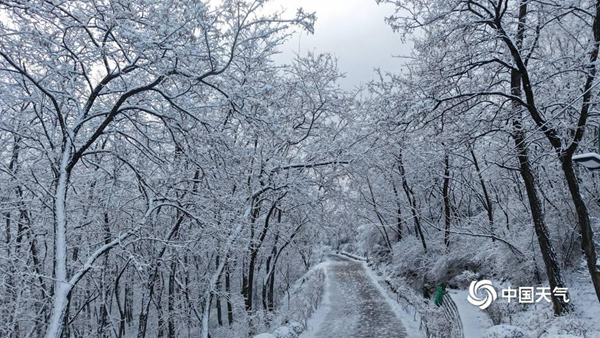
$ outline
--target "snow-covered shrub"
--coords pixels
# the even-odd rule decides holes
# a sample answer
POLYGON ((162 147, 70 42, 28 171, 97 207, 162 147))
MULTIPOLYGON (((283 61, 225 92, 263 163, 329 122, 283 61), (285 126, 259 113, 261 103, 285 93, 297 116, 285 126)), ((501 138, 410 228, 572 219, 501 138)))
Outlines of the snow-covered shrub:
POLYGON ((274 326, 283 326, 290 327, 292 332, 296 332, 300 330, 300 326, 303 331, 306 327, 308 319, 321 303, 324 295, 325 289, 326 276, 325 267, 327 263, 321 263, 314 267, 298 280, 285 296, 283 302, 277 311, 275 319, 273 321, 274 326))
POLYGON ((509 325, 497 325, 487 329, 483 338, 530 338, 530 336, 524 331, 518 327, 509 325))
POLYGON ((427 254, 423 253, 423 249, 419 240, 413 236, 405 238, 402 242, 394 244, 394 255, 392 265, 394 274, 389 276, 392 279, 400 277, 406 278, 406 282, 412 287, 417 290, 422 288, 422 282, 424 275, 428 270, 432 263, 432 257, 429 253, 427 254))
POLYGON ((283 326, 276 329, 273 334, 276 338, 296 338, 299 336, 294 331, 287 326, 283 326))
MULTIPOLYGON (((273 317, 270 317, 268 321, 271 323, 270 327, 276 327, 272 334, 263 334, 254 337, 267 338, 296 338, 307 328, 307 320, 320 305, 324 297, 326 277, 325 269, 326 263, 320 263, 314 267, 299 279, 296 282, 285 296, 282 303, 276 311, 273 317)), ((259 331, 268 330, 268 326, 260 327, 259 331)))
POLYGON ((355 253, 360 253, 364 252, 369 259, 376 262, 387 263, 391 261, 392 257, 384 239, 379 231, 373 225, 369 224, 358 227, 360 243, 359 241, 358 245, 361 250, 355 253))
POLYGON ((256 335, 252 338, 278 338, 275 335, 267 333, 261 333, 263 334, 256 335))
POLYGON ((421 311, 422 324, 426 332, 428 337, 445 338, 453 338, 453 327, 452 322, 445 317, 443 308, 432 305, 432 303, 428 303, 421 307, 421 311))
POLYGON ((468 288, 471 282, 475 280, 478 280, 480 276, 478 273, 473 272, 469 270, 464 271, 458 275, 453 277, 449 280, 448 284, 451 288, 464 289, 468 288))
MULTIPOLYGON (((552 334, 543 338, 553 337, 551 336, 564 338, 567 336, 571 336, 575 335, 584 337, 589 330, 588 324, 584 321, 580 319, 576 318, 576 316, 568 315, 570 316, 564 316, 553 321, 554 327, 556 327, 556 334, 552 334)), ((598 335, 597 330, 594 334, 598 335)))
POLYGON ((512 323, 512 316, 516 314, 520 311, 522 311, 523 306, 522 306, 515 302, 507 303, 509 302, 493 302, 488 308, 484 310, 490 318, 495 326, 504 323, 512 323))
POLYGON ((266 333, 255 336, 254 338, 296 338, 305 330, 305 326, 297 322, 292 321, 288 325, 279 327, 271 334, 266 333))
POLYGON ((288 325, 289 328, 298 335, 300 335, 304 330, 304 326, 301 324, 297 322, 291 321, 288 325))
POLYGON ((600 334, 596 328, 592 327, 591 323, 587 322, 584 320, 580 319, 578 314, 573 313, 558 317, 551 316, 553 317, 546 318, 537 313, 529 312, 527 318, 537 318, 538 325, 532 325, 527 321, 523 321, 519 323, 521 327, 536 331, 536 336, 540 338, 553 338, 592 337, 600 337, 600 334))

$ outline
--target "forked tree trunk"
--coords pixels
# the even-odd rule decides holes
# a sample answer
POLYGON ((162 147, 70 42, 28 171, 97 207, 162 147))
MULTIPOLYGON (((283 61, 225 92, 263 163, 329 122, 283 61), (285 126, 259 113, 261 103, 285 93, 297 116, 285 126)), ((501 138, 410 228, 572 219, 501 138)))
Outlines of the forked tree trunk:
POLYGON ((69 173, 66 168, 69 162, 71 149, 71 143, 68 138, 64 147, 58 172, 54 203, 54 264, 55 262, 54 274, 55 283, 54 290, 54 295, 52 303, 52 310, 46 332, 46 338, 60 338, 64 329, 63 324, 65 316, 69 303, 69 297, 72 287, 67 278, 67 225, 66 202, 67 188, 69 180, 69 173))

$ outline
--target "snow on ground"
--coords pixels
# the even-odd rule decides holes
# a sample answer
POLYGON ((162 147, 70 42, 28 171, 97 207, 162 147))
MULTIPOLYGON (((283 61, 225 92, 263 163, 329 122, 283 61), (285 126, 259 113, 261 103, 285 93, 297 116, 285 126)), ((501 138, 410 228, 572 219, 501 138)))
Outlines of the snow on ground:
POLYGON ((331 262, 327 269, 327 290, 323 305, 309 320, 309 330, 304 332, 300 337, 304 338, 317 337, 342 337, 346 338, 396 337, 400 338, 409 337, 401 321, 398 317, 384 294, 376 282, 370 275, 367 268, 362 263, 341 256, 331 255, 329 258, 331 262))
POLYGON ((527 330, 532 337, 547 338, 566 338, 570 337, 589 338, 600 338, 600 304, 597 300, 593 286, 586 272, 578 274, 573 274, 567 283, 569 290, 571 300, 576 309, 574 313, 559 317, 553 315, 551 304, 546 304, 544 309, 531 307, 526 311, 517 313, 513 316, 513 320, 516 325, 527 330))
POLYGON ((571 299, 574 300, 578 317, 581 321, 586 323, 586 332, 588 337, 600 337, 600 304, 597 298, 592 284, 589 280, 587 275, 584 275, 579 282, 573 284, 569 289, 571 295, 571 299))
POLYGON ((469 291, 467 290, 448 290, 449 294, 456 305, 461 319, 464 335, 465 338, 480 338, 484 336, 485 331, 493 325, 492 321, 487 314, 483 312, 480 308, 469 303, 467 299, 469 291))

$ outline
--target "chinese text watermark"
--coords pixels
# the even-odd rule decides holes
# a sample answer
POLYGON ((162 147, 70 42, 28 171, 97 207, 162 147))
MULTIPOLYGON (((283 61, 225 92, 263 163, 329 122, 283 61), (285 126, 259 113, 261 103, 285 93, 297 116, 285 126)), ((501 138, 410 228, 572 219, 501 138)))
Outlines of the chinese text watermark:
MULTIPOLYGON (((500 293, 500 297, 506 299, 508 303, 515 302, 521 304, 529 304, 538 303, 543 301, 550 302, 552 297, 561 298, 563 302, 567 303, 571 300, 568 297, 568 288, 555 287, 552 291, 550 287, 523 287, 513 288, 509 287, 501 289, 500 293)), ((469 288, 468 302, 479 307, 483 310, 490 306, 492 302, 498 298, 498 293, 490 280, 483 280, 479 281, 472 281, 469 288)))

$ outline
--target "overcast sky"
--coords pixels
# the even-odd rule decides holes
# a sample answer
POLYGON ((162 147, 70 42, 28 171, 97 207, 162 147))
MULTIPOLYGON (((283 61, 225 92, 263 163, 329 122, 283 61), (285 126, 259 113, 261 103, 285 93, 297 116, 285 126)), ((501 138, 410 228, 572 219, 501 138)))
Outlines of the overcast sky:
POLYGON ((398 34, 392 32, 391 28, 384 22, 384 18, 392 14, 395 6, 389 4, 381 5, 376 4, 375 0, 274 0, 271 6, 288 8, 290 16, 294 14, 297 8, 302 7, 308 12, 316 11, 317 19, 314 36, 306 33, 297 34, 283 46, 283 54, 278 58, 286 62, 290 60, 294 52, 300 52, 300 55, 305 55, 307 51, 314 51, 318 53, 330 52, 337 56, 339 69, 346 74, 346 78, 340 81, 343 88, 349 89, 373 79, 373 69, 378 67, 385 71, 399 71, 405 60, 393 56, 410 55, 410 44, 403 45, 398 34))

